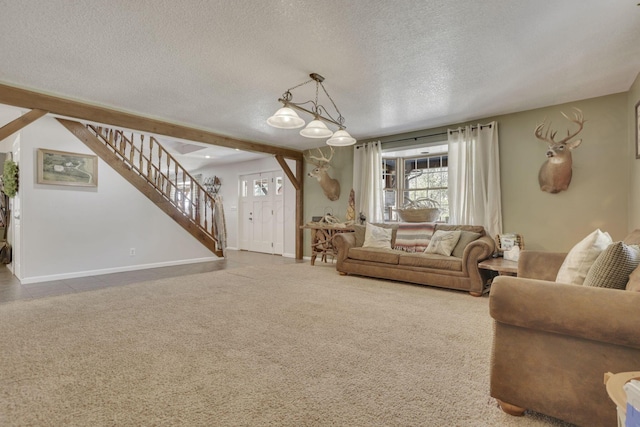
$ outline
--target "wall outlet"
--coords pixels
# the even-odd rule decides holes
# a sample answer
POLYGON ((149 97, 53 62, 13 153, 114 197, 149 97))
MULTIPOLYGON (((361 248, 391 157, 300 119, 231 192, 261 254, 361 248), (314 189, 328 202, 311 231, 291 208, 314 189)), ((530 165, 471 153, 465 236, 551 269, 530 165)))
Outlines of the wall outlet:
POLYGON ((136 254, 136 249, 134 248, 130 248, 130 253, 129 251, 130 256, 135 256, 136 254))

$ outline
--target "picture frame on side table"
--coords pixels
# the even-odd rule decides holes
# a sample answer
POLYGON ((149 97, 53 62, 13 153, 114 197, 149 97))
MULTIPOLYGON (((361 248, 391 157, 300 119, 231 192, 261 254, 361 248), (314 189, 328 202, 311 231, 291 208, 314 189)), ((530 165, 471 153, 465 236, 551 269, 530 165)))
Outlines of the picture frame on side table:
POLYGON ((37 151, 37 184, 44 184, 89 187, 97 187, 98 181, 98 159, 96 155, 74 153, 40 148, 37 151))
POLYGON ((640 159, 640 101, 638 101, 635 106, 635 128, 636 148, 636 159, 640 159))

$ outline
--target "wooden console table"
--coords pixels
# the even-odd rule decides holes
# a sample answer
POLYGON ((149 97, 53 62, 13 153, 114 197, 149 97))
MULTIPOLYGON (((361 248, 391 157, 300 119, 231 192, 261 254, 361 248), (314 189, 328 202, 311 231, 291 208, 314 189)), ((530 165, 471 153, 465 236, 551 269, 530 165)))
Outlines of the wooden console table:
POLYGON ((311 248, 312 252, 311 259, 311 265, 313 266, 318 255, 320 255, 323 262, 327 262, 327 256, 334 257, 337 253, 333 245, 333 237, 338 233, 355 231, 353 227, 345 226, 338 226, 326 223, 308 223, 300 228, 311 230, 311 248))

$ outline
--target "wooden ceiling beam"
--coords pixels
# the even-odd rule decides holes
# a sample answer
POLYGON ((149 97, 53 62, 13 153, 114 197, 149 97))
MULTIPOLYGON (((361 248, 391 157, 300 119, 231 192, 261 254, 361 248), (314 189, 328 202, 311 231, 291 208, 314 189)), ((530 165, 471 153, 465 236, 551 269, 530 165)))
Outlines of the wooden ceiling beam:
POLYGON ((140 131, 215 145, 246 151, 263 153, 280 156, 296 160, 302 160, 302 152, 300 151, 227 137, 206 131, 107 108, 72 100, 0 84, 0 103, 17 107, 43 110, 53 114, 140 131))
POLYGON ((47 114, 47 111, 36 109, 34 109, 12 121, 0 128, 0 141, 1 141, 38 119, 47 114))

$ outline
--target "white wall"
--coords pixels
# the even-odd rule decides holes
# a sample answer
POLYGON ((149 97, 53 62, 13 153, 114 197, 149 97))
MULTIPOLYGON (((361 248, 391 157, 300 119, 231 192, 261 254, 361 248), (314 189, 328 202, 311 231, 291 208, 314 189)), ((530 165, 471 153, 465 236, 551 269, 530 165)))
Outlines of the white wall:
MULTIPOLYGON (((203 177, 218 176, 221 180, 222 185, 220 191, 223 201, 227 230, 227 246, 236 250, 239 246, 238 200, 239 188, 239 176, 256 173, 283 170, 273 156, 261 159, 228 165, 212 166, 189 172, 196 175, 202 173, 203 177)), ((295 189, 285 174, 284 179, 284 218, 285 222, 284 229, 284 251, 283 256, 295 257, 295 218, 296 200, 295 189)), ((286 160, 291 170, 295 173, 295 160, 286 160)))
MULTIPOLYGON (((19 194, 21 201, 21 269, 13 273, 25 283, 113 272, 218 259, 214 255, 100 159, 98 169, 98 188, 72 187, 36 184, 37 148, 45 148, 80 153, 93 154, 90 150, 51 116, 45 116, 20 131, 20 183, 19 194), (130 248, 135 248, 136 256, 130 256, 130 248)), ((0 113, 7 114, 13 108, 0 105, 0 113)), ((5 122, 4 115, 0 114, 0 118, 5 122)))

